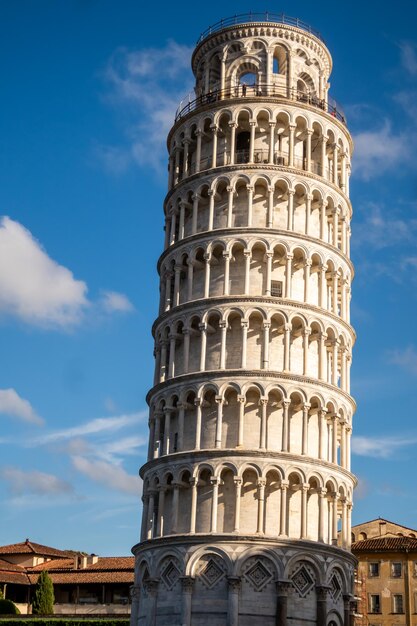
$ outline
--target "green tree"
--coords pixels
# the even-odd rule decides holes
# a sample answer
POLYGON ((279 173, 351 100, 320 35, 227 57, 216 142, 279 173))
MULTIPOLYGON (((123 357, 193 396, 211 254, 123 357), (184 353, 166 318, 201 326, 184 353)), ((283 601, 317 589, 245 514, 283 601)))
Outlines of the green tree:
POLYGON ((45 615, 53 614, 54 596, 53 583, 47 571, 45 569, 39 576, 36 587, 34 600, 32 604, 32 614, 45 615))

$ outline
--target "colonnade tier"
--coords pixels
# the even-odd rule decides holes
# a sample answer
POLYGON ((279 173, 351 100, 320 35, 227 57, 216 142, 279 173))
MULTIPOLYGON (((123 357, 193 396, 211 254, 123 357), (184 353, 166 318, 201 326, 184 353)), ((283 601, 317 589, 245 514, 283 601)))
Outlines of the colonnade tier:
POLYGON ((178 388, 164 389, 152 397, 149 423, 150 431, 148 453, 148 460, 160 458, 171 454, 200 450, 228 450, 227 456, 233 451, 251 450, 257 454, 281 453, 299 455, 333 464, 350 471, 350 447, 353 407, 342 397, 332 394, 318 394, 313 385, 310 392, 301 386, 272 383, 263 387, 255 382, 246 381, 243 385, 235 383, 188 385, 178 388))
POLYGON ((350 514, 352 506, 352 483, 349 476, 332 472, 323 467, 319 468, 285 459, 269 459, 262 464, 250 457, 237 460, 233 456, 226 461, 209 459, 193 464, 186 460, 179 463, 172 459, 158 471, 150 469, 144 473, 144 482, 142 540, 176 534, 240 533, 244 535, 261 535, 318 541, 340 546, 346 549, 350 546, 350 514), (338 520, 342 523, 342 531, 338 537, 338 520))
POLYGON ((291 237, 300 235, 319 240, 334 247, 344 255, 349 257, 350 245, 350 206, 337 194, 331 194, 320 185, 308 185, 308 181, 284 175, 271 176, 268 172, 263 171, 253 175, 225 175, 206 178, 197 185, 185 185, 170 198, 166 210, 165 239, 165 249, 198 233, 210 233, 210 237, 217 236, 219 230, 227 228, 239 233, 238 229, 262 229, 264 236, 270 236, 271 231, 277 236, 276 231, 285 232, 291 237))
POLYGON ((211 241, 194 242, 193 246, 181 246, 164 257, 160 266, 160 313, 175 310, 179 305, 202 299, 239 296, 251 298, 278 298, 296 301, 306 306, 320 307, 325 312, 330 312, 349 324, 349 317, 352 274, 350 265, 337 255, 319 246, 306 246, 304 242, 291 242, 283 239, 272 241, 242 234, 241 238, 219 237, 211 241))
POLYGON ((168 189, 172 190, 180 183, 197 174, 206 174, 227 169, 249 170, 254 166, 271 170, 297 171, 326 184, 346 197, 350 196, 349 190, 351 142, 349 134, 345 129, 340 129, 334 121, 326 118, 322 111, 300 111, 298 104, 268 105, 254 101, 247 101, 225 108, 214 105, 208 110, 179 123, 168 140, 169 152, 169 176, 168 189))

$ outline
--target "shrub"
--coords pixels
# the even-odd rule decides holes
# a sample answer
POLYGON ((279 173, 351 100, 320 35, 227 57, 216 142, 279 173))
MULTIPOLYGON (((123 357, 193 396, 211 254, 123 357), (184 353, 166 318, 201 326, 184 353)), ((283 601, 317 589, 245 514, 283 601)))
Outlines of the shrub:
POLYGON ((2 598, 1 600, 0 598, 0 614, 13 615, 21 614, 19 610, 11 600, 6 599, 2 598))
POLYGON ((46 570, 41 572, 38 579, 35 592, 35 597, 32 604, 32 610, 33 614, 44 615, 48 615, 53 614, 54 596, 53 583, 47 571, 46 570))

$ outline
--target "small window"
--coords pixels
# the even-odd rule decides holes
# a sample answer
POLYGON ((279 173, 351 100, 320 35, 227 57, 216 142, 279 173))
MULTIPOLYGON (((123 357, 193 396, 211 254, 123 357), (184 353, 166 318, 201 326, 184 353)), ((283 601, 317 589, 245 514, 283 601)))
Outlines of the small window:
POLYGON ((400 562, 392 562, 391 565, 391 577, 396 578, 400 578, 402 575, 402 563, 400 562))
POLYGON ((370 563, 369 564, 369 577, 379 577, 379 569, 380 563, 378 562, 372 562, 370 563))
POLYGON ((282 297, 282 281, 277 281, 273 280, 272 282, 271 280, 271 296, 276 297, 282 297))
POLYGON ((397 614, 401 614, 404 613, 403 602, 403 596, 400 594, 395 594, 392 596, 393 600, 393 613, 397 614))
POLYGON ((369 612, 372 613, 381 613, 381 609, 380 596, 379 594, 370 594, 369 597, 369 612))

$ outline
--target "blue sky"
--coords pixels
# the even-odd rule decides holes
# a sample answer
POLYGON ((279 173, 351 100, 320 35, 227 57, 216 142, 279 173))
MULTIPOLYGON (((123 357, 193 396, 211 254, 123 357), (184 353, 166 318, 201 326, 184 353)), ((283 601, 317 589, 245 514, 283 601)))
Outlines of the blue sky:
POLYGON ((358 336, 352 367, 352 392, 359 406, 354 420, 353 469, 359 478, 353 514, 355 524, 380 515, 417 528, 417 497, 414 466, 417 450, 417 159, 417 64, 416 7, 405 0, 396 1, 395 8, 376 1, 339 4, 332 2, 232 2, 143 4, 132 0, 3 0, 0 9, 1 118, 0 125, 0 399, 0 544, 30 539, 61 548, 81 549, 101 554, 128 554, 139 535, 140 515, 138 469, 144 459, 147 435, 146 393, 152 382, 153 367, 151 325, 157 313, 158 284, 155 265, 163 243, 162 204, 167 184, 164 139, 179 100, 193 86, 188 61, 199 32, 222 17, 252 10, 282 12, 299 17, 322 32, 333 56, 332 95, 343 104, 356 144, 351 192, 354 210, 352 257, 356 267, 351 317, 358 336))

